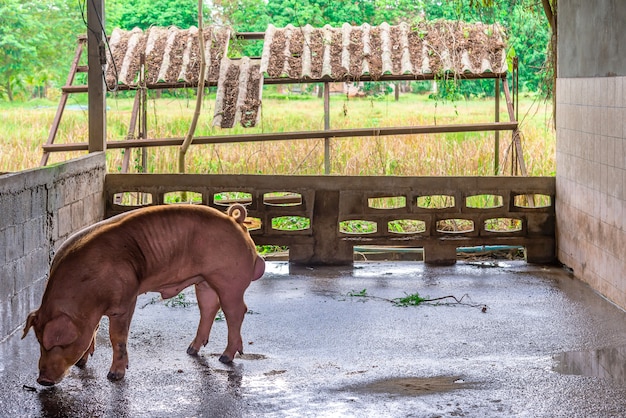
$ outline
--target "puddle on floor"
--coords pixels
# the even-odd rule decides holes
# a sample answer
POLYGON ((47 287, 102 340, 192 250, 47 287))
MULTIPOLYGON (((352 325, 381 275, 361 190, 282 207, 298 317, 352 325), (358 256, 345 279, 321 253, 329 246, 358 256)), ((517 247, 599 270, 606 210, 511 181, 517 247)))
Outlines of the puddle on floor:
POLYGON ((553 368, 554 371, 564 374, 577 375, 602 378, 614 381, 622 384, 626 384, 626 346, 620 347, 605 348, 596 350, 566 352, 553 356, 557 363, 553 368))
POLYGON ((466 388, 467 384, 460 376, 436 376, 434 377, 412 377, 392 378, 380 380, 357 386, 351 386, 345 389, 357 392, 376 393, 380 393, 404 396, 412 396, 446 392, 466 388))

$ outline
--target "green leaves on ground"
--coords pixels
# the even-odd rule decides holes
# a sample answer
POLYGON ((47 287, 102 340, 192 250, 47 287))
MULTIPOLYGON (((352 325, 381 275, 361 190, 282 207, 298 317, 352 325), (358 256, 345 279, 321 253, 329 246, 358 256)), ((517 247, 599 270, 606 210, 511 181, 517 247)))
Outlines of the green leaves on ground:
POLYGON ((433 298, 420 296, 418 292, 407 294, 403 297, 391 299, 370 295, 366 288, 359 291, 353 290, 347 293, 347 296, 352 297, 379 300, 392 303, 395 306, 400 307, 419 306, 425 304, 429 304, 437 306, 444 305, 463 305, 471 307, 480 307, 484 314, 487 310, 487 305, 481 304, 477 304, 470 302, 464 302, 464 299, 470 299, 468 293, 459 298, 455 296, 451 295, 433 298))

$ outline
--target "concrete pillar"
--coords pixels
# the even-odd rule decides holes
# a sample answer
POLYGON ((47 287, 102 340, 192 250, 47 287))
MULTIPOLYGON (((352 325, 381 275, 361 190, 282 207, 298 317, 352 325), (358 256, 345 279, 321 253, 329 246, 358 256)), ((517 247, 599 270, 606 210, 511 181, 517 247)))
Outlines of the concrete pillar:
POLYGON ((351 265, 353 262, 353 246, 350 244, 337 238, 339 221, 338 215, 339 211, 339 191, 316 191, 315 195, 313 215, 311 221, 311 225, 313 229, 313 243, 293 245, 289 246, 289 254, 290 262, 297 264, 314 265, 351 265))
POLYGON ((456 245, 452 244, 434 243, 435 244, 425 245, 424 248, 424 261, 426 264, 437 265, 452 265, 456 263, 456 245))
POLYGON ((533 240, 533 243, 525 245, 525 261, 530 264, 551 264, 556 262, 556 249, 555 240, 545 236, 542 240, 533 240))

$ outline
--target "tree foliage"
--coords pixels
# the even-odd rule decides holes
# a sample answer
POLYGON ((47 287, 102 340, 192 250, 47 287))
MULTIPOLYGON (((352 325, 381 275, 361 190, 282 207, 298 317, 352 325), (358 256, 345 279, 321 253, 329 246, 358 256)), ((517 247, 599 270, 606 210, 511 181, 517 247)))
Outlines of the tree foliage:
POLYGON ((67 75, 70 62, 67 57, 71 57, 76 45, 76 35, 82 33, 84 26, 74 0, 3 0, 0 5, 0 96, 12 101, 16 97, 27 98, 49 85, 62 83, 67 75))
POLYGON ((187 28, 191 26, 197 26, 198 10, 197 1, 190 0, 105 0, 105 4, 107 16, 107 27, 110 31, 116 27, 123 29, 130 30, 136 27, 144 30, 152 26, 159 26, 166 27, 174 25, 180 28, 187 28))

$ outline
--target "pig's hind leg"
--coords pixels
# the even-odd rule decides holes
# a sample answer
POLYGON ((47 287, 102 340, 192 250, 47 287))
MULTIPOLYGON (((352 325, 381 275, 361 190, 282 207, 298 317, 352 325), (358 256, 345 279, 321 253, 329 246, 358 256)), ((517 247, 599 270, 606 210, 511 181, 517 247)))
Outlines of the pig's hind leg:
POLYGON ((241 290, 237 290, 233 289, 225 294, 220 294, 221 307, 225 315, 228 329, 228 344, 219 361, 227 364, 232 362, 237 352, 243 355, 243 346, 241 334, 241 328, 247 309, 243 297, 245 289, 241 290))
POLYGON ((194 356, 196 356, 202 346, 206 346, 208 342, 211 329, 217 313, 220 307, 220 302, 217 294, 213 288, 205 281, 195 284, 196 297, 198 302, 200 313, 200 319, 196 336, 187 349, 187 354, 194 356))

